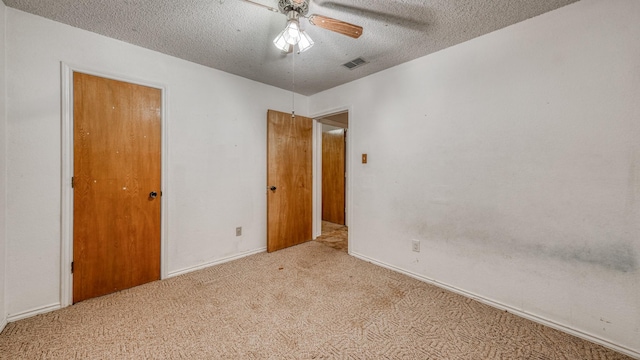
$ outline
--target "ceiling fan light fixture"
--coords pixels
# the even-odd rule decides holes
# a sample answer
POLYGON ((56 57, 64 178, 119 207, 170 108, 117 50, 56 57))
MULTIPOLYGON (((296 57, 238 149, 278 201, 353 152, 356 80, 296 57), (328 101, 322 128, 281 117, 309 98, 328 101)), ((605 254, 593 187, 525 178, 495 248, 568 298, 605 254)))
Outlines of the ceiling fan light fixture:
POLYGON ((305 31, 301 30, 298 18, 299 14, 294 11, 290 11, 288 15, 288 20, 285 28, 273 41, 274 45, 283 52, 288 53, 292 52, 293 48, 298 44, 298 54, 311 48, 314 44, 313 40, 310 37, 305 31))
POLYGON ((301 36, 300 40, 297 45, 298 45, 298 52, 300 53, 305 51, 311 48, 314 44, 313 40, 310 37, 305 31, 301 31, 301 36))
POLYGON ((278 0, 278 8, 265 5, 257 1, 251 0, 243 0, 246 2, 275 12, 279 12, 287 16, 287 21, 285 29, 273 40, 274 45, 283 52, 287 53, 291 53, 297 44, 299 54, 311 48, 314 44, 313 40, 301 29, 299 19, 304 17, 309 24, 353 38, 359 38, 363 32, 363 28, 360 26, 317 14, 313 14, 308 16, 310 0, 278 0))
POLYGON ((283 34, 285 41, 290 44, 293 45, 297 44, 300 40, 301 36, 301 33, 298 21, 296 20, 289 20, 283 34))
POLYGON ((286 31, 286 29, 285 28, 273 41, 274 45, 280 50, 283 52, 290 52, 290 48, 293 46, 287 42, 284 35, 286 31))

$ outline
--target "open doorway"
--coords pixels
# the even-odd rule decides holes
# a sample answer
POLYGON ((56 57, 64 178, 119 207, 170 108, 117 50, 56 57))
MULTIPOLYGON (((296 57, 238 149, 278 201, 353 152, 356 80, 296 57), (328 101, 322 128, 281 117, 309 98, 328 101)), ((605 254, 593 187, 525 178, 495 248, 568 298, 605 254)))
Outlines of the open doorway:
POLYGON ((347 195, 347 158, 348 111, 315 119, 320 123, 321 134, 318 138, 320 161, 318 168, 321 172, 319 179, 321 207, 318 212, 321 220, 321 234, 316 240, 335 249, 348 252, 347 195))

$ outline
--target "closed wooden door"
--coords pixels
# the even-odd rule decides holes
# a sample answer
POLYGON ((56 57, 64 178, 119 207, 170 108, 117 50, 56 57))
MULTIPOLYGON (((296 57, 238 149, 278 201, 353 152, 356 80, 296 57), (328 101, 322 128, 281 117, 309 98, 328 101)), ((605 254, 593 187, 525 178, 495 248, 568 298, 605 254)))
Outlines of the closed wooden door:
POLYGON ((160 279, 161 113, 161 90, 80 73, 74 73, 73 89, 74 105, 74 171, 73 260, 74 264, 73 281, 73 303, 160 279))
POLYGON ((322 137, 322 220, 338 224, 345 225, 345 129, 340 129, 323 132, 322 137))
POLYGON ((290 113, 283 113, 269 110, 267 116, 267 207, 267 251, 271 252, 312 240, 312 119, 296 115, 293 119, 290 113))

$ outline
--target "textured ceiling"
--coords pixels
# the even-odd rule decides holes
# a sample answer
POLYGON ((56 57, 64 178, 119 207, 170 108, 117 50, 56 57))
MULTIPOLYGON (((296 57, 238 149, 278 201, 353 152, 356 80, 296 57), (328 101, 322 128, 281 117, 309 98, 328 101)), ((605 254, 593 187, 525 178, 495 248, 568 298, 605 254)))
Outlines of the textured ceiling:
MULTIPOLYGON (((332 1, 316 0, 311 1, 309 14, 320 14, 363 26, 363 35, 357 40, 313 26, 303 19, 302 25, 315 42, 315 46, 304 53, 284 56, 271 42, 286 24, 286 16, 239 0, 3 0, 8 6, 80 28, 284 89, 292 90, 292 68, 295 64, 295 92, 310 95, 437 51, 572 3, 578 0, 357 0, 332 1), (364 58, 368 63, 351 71, 340 65, 358 57, 364 58)), ((254 0, 267 5, 277 7, 277 0, 254 0)))

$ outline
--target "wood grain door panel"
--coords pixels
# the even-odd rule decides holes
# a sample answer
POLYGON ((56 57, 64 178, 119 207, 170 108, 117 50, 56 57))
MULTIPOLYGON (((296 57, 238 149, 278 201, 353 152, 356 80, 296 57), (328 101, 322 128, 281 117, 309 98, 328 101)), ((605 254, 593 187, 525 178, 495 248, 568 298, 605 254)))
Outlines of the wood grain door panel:
POLYGON ((267 116, 267 187, 276 186, 276 191, 267 190, 267 251, 271 252, 312 240, 312 119, 300 116, 292 118, 291 114, 269 110, 267 116))
POLYGON ((338 224, 345 225, 345 134, 344 129, 323 132, 322 137, 322 220, 338 224))
POLYGON ((160 279, 160 201, 161 169, 161 90, 80 73, 74 73, 74 222, 73 227, 74 245, 73 303, 160 279), (148 195, 153 191, 159 195, 154 200, 148 195))

